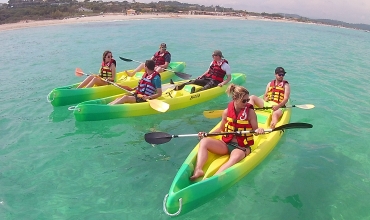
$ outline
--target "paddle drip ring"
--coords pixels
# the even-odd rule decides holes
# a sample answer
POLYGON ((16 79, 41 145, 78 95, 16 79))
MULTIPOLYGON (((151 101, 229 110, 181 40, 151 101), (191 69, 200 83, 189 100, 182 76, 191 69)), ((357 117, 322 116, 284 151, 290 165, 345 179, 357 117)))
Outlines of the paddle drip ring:
POLYGON ((54 101, 55 97, 55 92, 52 90, 47 96, 47 100, 49 103, 53 101, 54 101), (52 92, 53 94, 52 99, 49 98, 51 94, 52 92))
POLYGON ((179 210, 175 213, 172 214, 167 211, 166 207, 166 203, 168 196, 168 195, 167 193, 163 201, 163 210, 167 215, 172 216, 176 216, 180 214, 182 209, 182 198, 179 199, 179 210))

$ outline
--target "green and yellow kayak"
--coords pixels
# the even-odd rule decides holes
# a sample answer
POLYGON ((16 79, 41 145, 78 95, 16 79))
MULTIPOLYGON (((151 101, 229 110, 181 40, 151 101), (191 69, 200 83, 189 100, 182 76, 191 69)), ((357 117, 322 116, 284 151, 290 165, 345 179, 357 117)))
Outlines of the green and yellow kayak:
MULTIPOLYGON (((76 89, 76 88, 80 83, 70 85, 61 87, 54 88, 47 96, 47 100, 54 106, 61 106, 68 105, 90 100, 102 98, 115 95, 122 93, 122 90, 112 85, 100 86, 88 88, 84 88, 76 89)), ((144 72, 137 72, 134 77, 129 77, 124 71, 116 73, 117 84, 132 87, 136 87, 144 72)), ((169 65, 169 71, 165 71, 161 73, 161 77, 162 81, 168 80, 174 76, 174 72, 182 72, 186 66, 184 62, 171 62, 169 65)), ((131 69, 127 71, 132 71, 131 69)))
MULTIPOLYGON (((105 120, 110 119, 145 115, 158 114, 159 112, 151 108, 149 102, 120 104, 116 105, 106 105, 124 94, 124 93, 118 95, 79 103, 78 105, 71 108, 74 112, 74 115, 77 121, 105 120)), ((192 87, 195 87, 196 91, 202 87, 195 85, 187 85, 181 90, 177 91, 170 89, 163 91, 163 95, 158 99, 170 105, 168 112, 169 111, 185 108, 191 106, 211 100, 225 93, 225 91, 228 85, 213 88, 199 92, 191 93, 192 87)), ((231 81, 229 83, 240 85, 246 82, 246 75, 242 73, 233 73, 231 81)), ((181 81, 177 84, 183 83, 188 81, 181 81)))
MULTIPOLYGON (((228 160, 229 155, 222 156, 209 152, 207 161, 203 169, 205 176, 195 181, 189 179, 193 172, 196 164, 197 155, 199 144, 193 149, 177 173, 173 181, 169 191, 163 202, 163 209, 166 214, 171 215, 177 215, 185 213, 196 208, 212 199, 222 192, 226 190, 236 183, 257 166, 273 149, 276 146, 283 134, 283 131, 277 131, 261 135, 255 137, 255 143, 252 147, 252 153, 238 163, 215 176, 216 171, 228 160)), ((268 130, 271 119, 271 113, 260 110, 256 110, 259 126, 268 130)), ((291 109, 286 109, 282 117, 277 126, 285 125, 290 121, 291 109)), ((212 131, 216 129, 220 126, 221 122, 212 129, 212 131)), ((212 138, 219 138, 220 140, 221 136, 216 136, 212 138)))

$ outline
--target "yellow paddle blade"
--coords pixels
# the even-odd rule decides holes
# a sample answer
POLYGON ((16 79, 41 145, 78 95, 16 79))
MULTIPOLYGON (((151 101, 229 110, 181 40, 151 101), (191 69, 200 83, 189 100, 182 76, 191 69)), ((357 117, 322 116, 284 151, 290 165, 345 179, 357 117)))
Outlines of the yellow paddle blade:
POLYGON ((298 108, 304 109, 308 110, 306 109, 311 109, 315 107, 313 104, 306 104, 302 105, 293 105, 298 108))
POLYGON ((203 113, 204 117, 212 119, 213 118, 217 118, 222 117, 223 111, 225 110, 213 110, 209 111, 204 111, 203 113))
POLYGON ((152 108, 157 111, 162 112, 166 112, 169 108, 169 104, 159 100, 153 99, 155 100, 151 100, 147 99, 147 100, 152 108))

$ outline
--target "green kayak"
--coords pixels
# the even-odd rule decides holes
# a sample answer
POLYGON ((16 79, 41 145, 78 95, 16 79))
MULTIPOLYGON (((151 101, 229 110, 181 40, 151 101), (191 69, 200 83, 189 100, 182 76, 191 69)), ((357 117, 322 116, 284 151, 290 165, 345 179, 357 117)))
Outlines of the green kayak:
MULTIPOLYGON (((96 87, 76 89, 76 88, 80 83, 69 85, 61 87, 54 88, 47 96, 47 100, 54 106, 60 106, 69 105, 86 101, 96 99, 102 98, 115 95, 122 93, 122 90, 112 85, 100 86, 96 87)), ((133 87, 137 86, 138 82, 141 78, 144 72, 137 72, 134 77, 129 77, 124 71, 116 73, 117 84, 126 86, 133 87)), ((168 70, 161 73, 161 77, 162 81, 167 80, 174 76, 174 72, 182 72, 186 66, 184 62, 170 62, 168 70)))

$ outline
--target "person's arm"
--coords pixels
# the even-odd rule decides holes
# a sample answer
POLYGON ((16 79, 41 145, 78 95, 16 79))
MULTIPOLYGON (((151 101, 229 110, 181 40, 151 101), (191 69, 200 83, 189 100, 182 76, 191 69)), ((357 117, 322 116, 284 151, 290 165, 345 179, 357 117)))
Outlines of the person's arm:
POLYGON ((111 65, 112 76, 109 80, 113 82, 115 82, 116 76, 116 65, 117 64, 113 63, 111 65))
POLYGON ((258 125, 257 116, 254 110, 254 109, 250 108, 252 109, 249 109, 248 116, 249 123, 251 124, 252 128, 252 129, 256 131, 256 135, 265 133, 263 128, 258 128, 258 125))
POLYGON ((231 78, 231 69, 228 63, 224 62, 226 63, 223 63, 221 67, 223 71, 224 70, 226 73, 227 79, 217 85, 221 87, 229 82, 230 82, 231 78))
POLYGON ((165 63, 162 65, 159 66, 163 69, 169 68, 168 67, 168 66, 171 61, 171 53, 170 55, 169 53, 165 55, 164 60, 165 58, 165 63))

